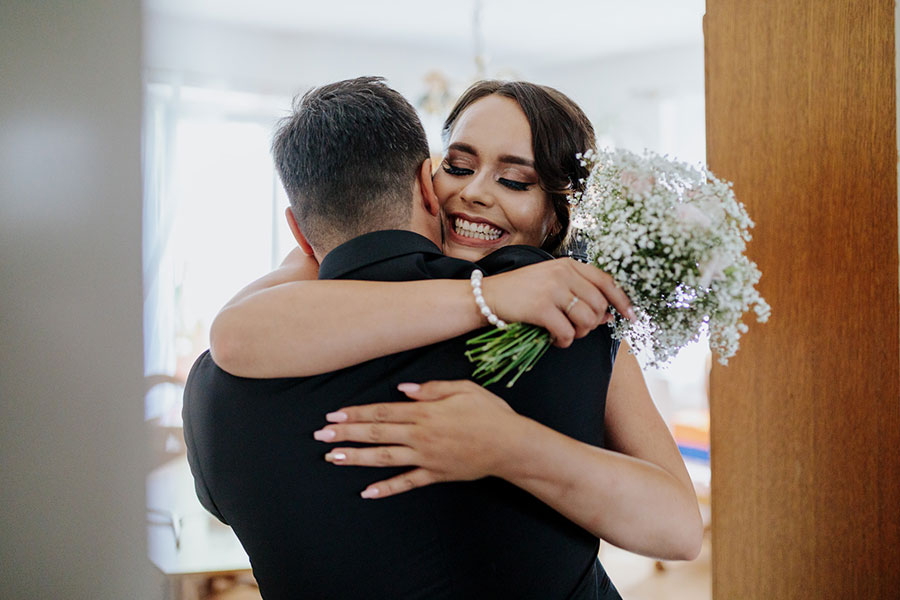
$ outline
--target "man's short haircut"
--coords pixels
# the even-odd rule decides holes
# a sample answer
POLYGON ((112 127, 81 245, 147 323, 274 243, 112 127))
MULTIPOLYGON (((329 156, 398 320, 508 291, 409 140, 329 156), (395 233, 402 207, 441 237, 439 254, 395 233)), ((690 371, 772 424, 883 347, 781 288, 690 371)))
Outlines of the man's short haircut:
POLYGON ((272 146, 275 163, 291 204, 291 208, 303 234, 317 251, 327 252, 345 241, 368 232, 407 227, 411 216, 413 187, 419 166, 429 155, 427 138, 415 110, 403 96, 385 84, 381 77, 359 77, 314 88, 294 100, 292 114, 279 123, 272 146))

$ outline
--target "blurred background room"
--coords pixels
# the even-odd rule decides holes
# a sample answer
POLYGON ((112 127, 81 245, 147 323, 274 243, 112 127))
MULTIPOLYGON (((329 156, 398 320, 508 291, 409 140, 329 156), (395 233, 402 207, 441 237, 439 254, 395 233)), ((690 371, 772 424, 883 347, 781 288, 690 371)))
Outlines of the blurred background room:
MULTIPOLYGON (((483 78, 523 79, 553 86, 572 97, 592 119, 600 145, 667 153, 690 163, 705 162, 705 134, 702 0, 674 3, 657 0, 631 3, 566 0, 550 4, 533 0, 466 0, 442 7, 409 0, 385 3, 356 0, 341 3, 262 1, 147 0, 144 4, 144 350, 147 391, 145 417, 151 432, 151 470, 148 480, 149 555, 181 594, 213 589, 224 595, 248 587, 247 561, 229 530, 207 515, 194 498, 180 430, 182 384, 195 358, 208 347, 209 326, 218 309, 243 285, 276 267, 295 243, 282 217, 288 201, 274 170, 269 149, 274 123, 289 111, 292 98, 313 86, 360 75, 379 74, 414 103, 426 128, 433 155, 441 156, 440 127, 455 99, 470 83, 483 78)), ((685 349, 669 367, 644 372, 656 404, 679 441, 708 518, 709 462, 708 411, 709 350, 703 340, 685 349)), ((710 597, 709 548, 692 564, 663 564, 604 545, 600 554, 614 582, 629 599, 670 598, 675 583, 691 599, 710 597)))

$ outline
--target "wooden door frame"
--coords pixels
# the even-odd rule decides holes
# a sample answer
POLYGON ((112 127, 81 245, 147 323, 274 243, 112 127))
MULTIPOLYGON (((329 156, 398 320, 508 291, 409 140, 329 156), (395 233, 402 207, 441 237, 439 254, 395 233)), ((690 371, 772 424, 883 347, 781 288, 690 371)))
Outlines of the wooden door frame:
POLYGON ((896 598, 900 593, 900 300, 898 280, 897 151, 894 3, 889 0, 795 0, 791 2, 748 2, 744 0, 708 0, 704 21, 708 163, 717 176, 734 181, 735 191, 757 223, 749 252, 764 274, 759 288, 774 309, 769 324, 751 327, 729 367, 713 367, 710 390, 711 425, 713 594, 715 598, 896 598))

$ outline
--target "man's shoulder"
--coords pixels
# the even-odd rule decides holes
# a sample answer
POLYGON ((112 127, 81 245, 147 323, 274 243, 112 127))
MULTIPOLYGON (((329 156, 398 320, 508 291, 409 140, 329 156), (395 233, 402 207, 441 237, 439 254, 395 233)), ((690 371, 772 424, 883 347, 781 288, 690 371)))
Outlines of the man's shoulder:
POLYGON ((302 378, 248 378, 232 375, 216 364, 209 350, 205 350, 197 359, 190 370, 185 384, 183 398, 183 416, 185 420, 202 415, 213 407, 220 407, 240 399, 250 399, 262 394, 270 394, 293 385, 302 378))
POLYGON ((204 380, 217 377, 221 374, 228 374, 217 366, 212 357, 210 350, 208 348, 198 356, 191 368, 188 375, 185 386, 185 393, 186 395, 196 388, 197 384, 204 380))

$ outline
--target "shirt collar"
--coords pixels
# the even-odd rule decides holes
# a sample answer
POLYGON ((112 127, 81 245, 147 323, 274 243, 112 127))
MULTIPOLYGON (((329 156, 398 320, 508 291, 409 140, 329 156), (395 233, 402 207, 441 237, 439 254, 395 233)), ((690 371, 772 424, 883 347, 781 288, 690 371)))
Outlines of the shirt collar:
POLYGON ((319 279, 335 279, 343 277, 355 270, 386 260, 409 254, 420 253, 442 255, 441 249, 430 240, 420 234, 404 230, 385 230, 367 233, 352 239, 336 247, 323 258, 319 268, 319 279))

